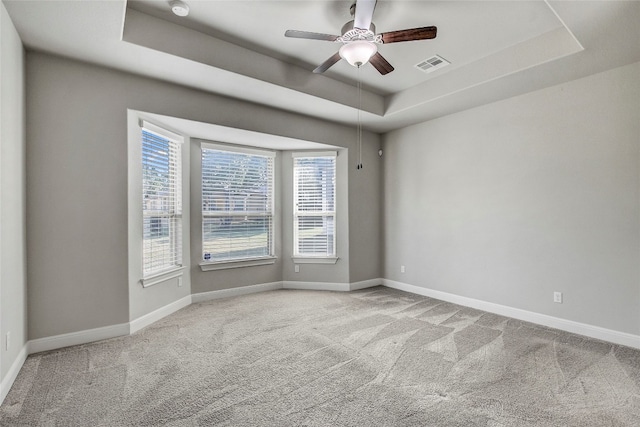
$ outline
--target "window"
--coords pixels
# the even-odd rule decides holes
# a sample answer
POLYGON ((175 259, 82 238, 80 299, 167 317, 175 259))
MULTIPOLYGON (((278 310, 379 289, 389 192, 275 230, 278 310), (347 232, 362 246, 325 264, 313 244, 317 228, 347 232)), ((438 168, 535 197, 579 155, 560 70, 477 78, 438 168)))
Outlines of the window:
POLYGON ((182 138, 147 122, 143 122, 142 133, 142 200, 143 222, 143 277, 153 276, 182 266, 182 160, 181 156, 182 144, 182 138))
POLYGON ((273 257, 274 167, 275 152, 265 151, 202 143, 202 259, 205 263, 228 262, 273 257))
POLYGON ((329 153, 294 153, 294 257, 305 257, 331 258, 336 256, 335 225, 335 191, 336 169, 336 152, 329 153))

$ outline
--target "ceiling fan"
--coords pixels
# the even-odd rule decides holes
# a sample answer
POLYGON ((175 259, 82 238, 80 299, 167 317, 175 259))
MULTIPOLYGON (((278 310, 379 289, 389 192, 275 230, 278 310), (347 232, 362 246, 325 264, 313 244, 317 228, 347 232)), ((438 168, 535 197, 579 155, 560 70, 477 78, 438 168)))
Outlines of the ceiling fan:
POLYGON ((341 36, 303 31, 291 30, 285 32, 286 37, 328 41, 344 43, 339 51, 313 70, 314 73, 323 73, 342 58, 346 60, 352 65, 359 67, 369 62, 384 76, 395 69, 377 50, 377 44, 385 44, 417 40, 432 39, 436 37, 437 28, 433 26, 394 31, 377 34, 372 20, 377 0, 358 0, 352 5, 350 10, 354 20, 347 22, 341 30, 341 36))

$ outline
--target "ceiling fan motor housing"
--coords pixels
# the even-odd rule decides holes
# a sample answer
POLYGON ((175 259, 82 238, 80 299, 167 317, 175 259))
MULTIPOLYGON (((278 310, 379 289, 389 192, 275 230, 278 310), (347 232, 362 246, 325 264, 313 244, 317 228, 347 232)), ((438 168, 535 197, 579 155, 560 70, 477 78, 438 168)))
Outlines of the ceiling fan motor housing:
MULTIPOLYGON (((344 25, 341 30, 341 33, 343 36, 348 32, 354 29, 354 20, 352 20, 344 24, 344 25)), ((374 23, 372 22, 368 30, 372 33, 375 34, 375 28, 376 30, 374 23)))

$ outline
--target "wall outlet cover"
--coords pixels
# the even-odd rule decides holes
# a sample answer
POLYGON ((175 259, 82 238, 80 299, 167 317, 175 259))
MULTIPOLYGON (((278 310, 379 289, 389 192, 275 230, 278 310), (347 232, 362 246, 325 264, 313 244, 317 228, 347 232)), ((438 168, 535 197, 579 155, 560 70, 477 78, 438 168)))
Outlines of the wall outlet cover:
POLYGON ((560 292, 554 292, 554 302, 557 303, 562 303, 562 293, 560 292))

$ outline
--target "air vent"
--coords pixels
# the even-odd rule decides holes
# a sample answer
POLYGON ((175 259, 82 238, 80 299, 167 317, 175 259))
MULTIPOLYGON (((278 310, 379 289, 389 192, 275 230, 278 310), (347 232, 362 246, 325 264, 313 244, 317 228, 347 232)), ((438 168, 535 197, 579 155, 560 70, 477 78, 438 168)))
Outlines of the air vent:
POLYGON ((415 67, 424 72, 429 73, 446 66, 451 63, 446 60, 439 55, 435 55, 415 65, 415 67))

